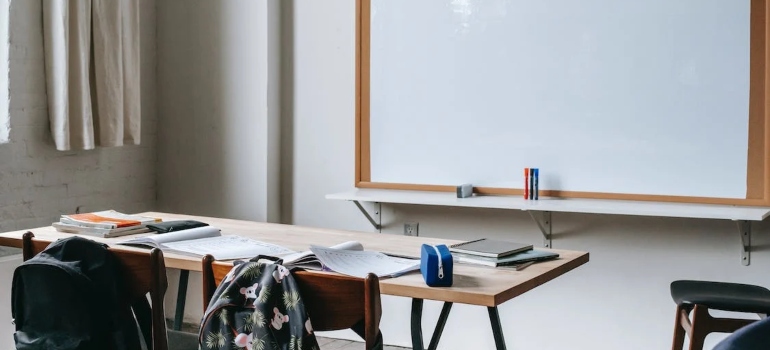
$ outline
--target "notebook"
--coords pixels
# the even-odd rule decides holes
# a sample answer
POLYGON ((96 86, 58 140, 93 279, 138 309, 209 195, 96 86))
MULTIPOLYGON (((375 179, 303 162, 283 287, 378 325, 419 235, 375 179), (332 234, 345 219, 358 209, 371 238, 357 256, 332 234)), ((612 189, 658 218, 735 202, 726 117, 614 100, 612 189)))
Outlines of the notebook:
POLYGON ((530 250, 534 247, 532 245, 493 239, 483 238, 481 239, 450 245, 449 250, 453 252, 475 255, 487 257, 498 258, 504 256, 513 254, 524 251, 530 250))
POLYGON ((459 262, 464 263, 483 265, 494 267, 518 265, 519 264, 531 261, 540 261, 554 259, 559 257, 559 254, 549 251, 529 249, 530 250, 511 255, 506 256, 499 258, 491 258, 459 253, 453 254, 454 259, 459 262))

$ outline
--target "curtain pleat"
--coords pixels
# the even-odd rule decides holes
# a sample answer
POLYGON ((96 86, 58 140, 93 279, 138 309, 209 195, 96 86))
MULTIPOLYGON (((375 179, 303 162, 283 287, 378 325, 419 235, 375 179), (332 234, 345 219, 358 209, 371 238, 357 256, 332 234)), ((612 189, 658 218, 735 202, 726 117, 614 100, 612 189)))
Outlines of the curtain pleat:
POLYGON ((43 19, 45 50, 46 79, 51 129, 56 148, 60 150, 92 149, 97 146, 106 147, 140 143, 139 10, 137 0, 43 0, 43 19))
POLYGON ((43 0, 43 28, 47 91, 50 125, 51 130, 57 149, 62 150, 94 148, 93 119, 90 92, 89 72, 91 32, 90 18, 91 0, 43 0))

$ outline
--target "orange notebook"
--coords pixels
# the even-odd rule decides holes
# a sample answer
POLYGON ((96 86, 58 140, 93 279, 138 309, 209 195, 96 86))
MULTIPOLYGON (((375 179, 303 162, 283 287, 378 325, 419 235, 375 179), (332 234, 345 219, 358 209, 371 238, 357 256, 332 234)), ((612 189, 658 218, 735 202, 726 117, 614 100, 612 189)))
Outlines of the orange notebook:
POLYGON ((151 223, 163 221, 159 218, 155 218, 137 215, 125 214, 112 210, 108 210, 90 213, 86 213, 66 215, 62 215, 60 219, 61 223, 71 224, 89 227, 113 229, 127 227, 145 225, 151 223))

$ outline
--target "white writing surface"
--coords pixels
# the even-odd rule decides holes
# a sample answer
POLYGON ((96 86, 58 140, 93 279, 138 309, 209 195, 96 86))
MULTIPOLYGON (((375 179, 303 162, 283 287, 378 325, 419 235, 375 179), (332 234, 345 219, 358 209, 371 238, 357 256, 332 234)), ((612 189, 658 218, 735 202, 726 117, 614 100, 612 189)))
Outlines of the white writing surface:
POLYGON ((600 0, 371 0, 371 108, 370 113, 371 181, 378 182, 454 185, 469 183, 479 186, 522 187, 524 167, 540 168, 540 188, 578 191, 742 198, 746 195, 748 125, 750 0, 656 0, 634 1, 600 0))

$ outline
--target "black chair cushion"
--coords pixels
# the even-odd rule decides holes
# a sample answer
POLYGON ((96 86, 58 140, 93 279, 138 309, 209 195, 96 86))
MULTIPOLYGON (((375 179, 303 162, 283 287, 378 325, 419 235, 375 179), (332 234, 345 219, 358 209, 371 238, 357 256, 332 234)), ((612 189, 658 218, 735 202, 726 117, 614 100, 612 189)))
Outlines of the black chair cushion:
POLYGON ((770 290, 759 286, 743 284, 707 281, 679 280, 671 283, 670 289, 672 297, 677 305, 703 305, 711 309, 715 309, 727 311, 770 314, 770 290))

